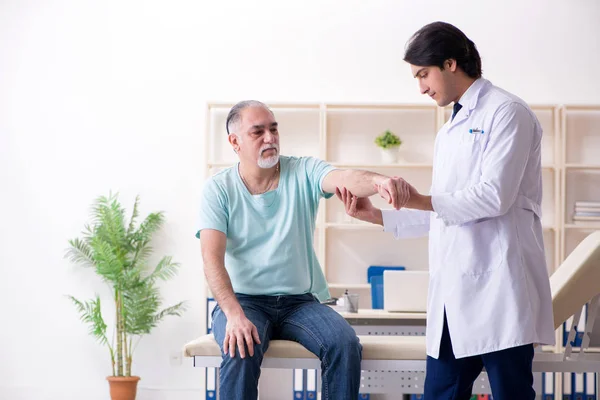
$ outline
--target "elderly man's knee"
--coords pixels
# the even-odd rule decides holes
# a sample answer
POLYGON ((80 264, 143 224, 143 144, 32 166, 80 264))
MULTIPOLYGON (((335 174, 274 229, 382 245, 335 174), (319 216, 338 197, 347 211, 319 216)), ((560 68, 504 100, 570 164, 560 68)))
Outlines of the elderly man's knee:
POLYGON ((256 353, 252 356, 247 354, 243 359, 237 352, 234 358, 229 356, 230 355, 225 355, 222 361, 221 368, 229 368, 235 371, 256 371, 260 370, 263 358, 261 354, 256 353))
POLYGON ((345 328, 336 334, 328 336, 328 342, 325 346, 332 352, 337 352, 344 353, 351 357, 356 356, 360 357, 362 353, 362 346, 353 328, 349 326, 345 328))
POLYGON ((350 335, 344 340, 342 344, 343 348, 349 351, 356 352, 360 355, 362 352, 362 346, 359 339, 356 335, 357 334, 353 334, 351 335, 350 335))

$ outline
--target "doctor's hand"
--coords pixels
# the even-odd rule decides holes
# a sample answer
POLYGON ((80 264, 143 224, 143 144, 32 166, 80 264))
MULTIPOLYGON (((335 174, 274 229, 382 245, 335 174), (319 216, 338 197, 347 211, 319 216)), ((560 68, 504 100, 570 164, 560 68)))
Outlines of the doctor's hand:
POLYGON ((236 344, 241 358, 245 358, 246 354, 246 348, 244 344, 246 344, 250 358, 254 355, 254 351, 253 347, 254 343, 261 344, 256 326, 242 313, 241 314, 227 319, 226 330, 223 346, 223 353, 229 353, 231 359, 235 357, 236 344))
POLYGON ((412 186, 409 184, 402 178, 394 176, 394 177, 385 179, 381 183, 375 184, 375 188, 381 197, 384 199, 396 209, 400 209, 406 205, 410 198, 412 186))
POLYGON ((407 185, 409 186, 409 191, 410 197, 405 206, 406 208, 410 208, 420 210, 430 211, 434 211, 432 203, 431 196, 422 194, 417 191, 418 190, 411 185, 407 185))
POLYGON ((336 187, 336 196, 341 200, 344 205, 346 213, 350 216, 357 219, 375 224, 383 225, 383 222, 381 210, 375 207, 367 197, 359 198, 345 188, 340 189, 336 187))

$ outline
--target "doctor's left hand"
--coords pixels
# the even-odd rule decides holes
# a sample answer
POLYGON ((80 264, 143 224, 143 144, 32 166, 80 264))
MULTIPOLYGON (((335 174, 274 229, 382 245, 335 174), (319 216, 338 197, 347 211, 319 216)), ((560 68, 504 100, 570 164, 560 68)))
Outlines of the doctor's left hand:
POLYGON ((399 209, 405 206, 410 199, 411 185, 402 178, 393 176, 395 177, 385 179, 380 184, 375 184, 375 188, 381 197, 384 199, 396 209, 399 209))

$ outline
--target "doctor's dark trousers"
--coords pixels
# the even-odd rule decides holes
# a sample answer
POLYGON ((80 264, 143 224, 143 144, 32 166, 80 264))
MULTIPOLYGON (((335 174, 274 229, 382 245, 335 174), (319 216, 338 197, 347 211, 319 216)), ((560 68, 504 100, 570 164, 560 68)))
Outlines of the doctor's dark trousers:
POLYGON ((533 383, 532 362, 534 354, 533 344, 520 346, 499 351, 475 356, 458 359, 454 357, 451 341, 445 316, 444 317, 444 326, 440 349, 439 358, 435 359, 431 357, 427 357, 424 400, 470 400, 474 381, 485 367, 490 382, 493 400, 535 400, 535 394, 533 383))

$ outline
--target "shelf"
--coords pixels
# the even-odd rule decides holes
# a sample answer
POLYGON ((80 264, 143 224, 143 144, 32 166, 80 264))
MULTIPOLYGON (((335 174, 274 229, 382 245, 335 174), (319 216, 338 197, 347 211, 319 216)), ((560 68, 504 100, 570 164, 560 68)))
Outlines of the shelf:
MULTIPOLYGON (((353 223, 355 222, 339 222, 337 223, 326 223, 325 226, 327 228, 345 230, 370 230, 383 231, 383 226, 376 224, 372 224, 359 222, 353 223)), ((543 226, 543 231, 557 231, 557 228, 554 226, 543 226)), ((576 227, 580 227, 579 225, 576 227)))
POLYGON ((600 230, 600 223, 596 223, 598 224, 591 224, 587 225, 583 224, 565 224, 564 228, 567 229, 571 229, 590 230, 600 230))
MULTIPOLYGON (((589 347, 584 350, 584 353, 600 353, 600 348, 598 347, 589 347)), ((575 354, 580 352, 580 348, 578 347, 573 347, 572 350, 572 354, 575 354)), ((561 352, 563 352, 565 348, 563 347, 561 347, 561 352)))
POLYGON ((600 165, 588 164, 578 164, 572 163, 570 164, 565 164, 565 169, 583 169, 596 170, 600 170, 600 165))
MULTIPOLYGON (((311 109, 316 110, 320 110, 322 104, 314 103, 287 103, 275 102, 263 101, 263 103, 267 104, 273 111, 285 109, 287 110, 294 109, 309 110, 311 109)), ((235 103, 225 102, 208 102, 208 109, 225 108, 229 109, 235 105, 235 103)))
POLYGON ((393 168, 433 168, 433 164, 423 163, 409 163, 387 164, 353 164, 339 163, 330 163, 335 167, 339 168, 356 169, 370 169, 393 168))
POLYGON ((367 283, 363 284, 354 284, 334 283, 329 283, 329 288, 332 289, 343 290, 347 289, 352 290, 369 290, 371 289, 371 285, 367 283))
POLYGON ((567 111, 600 111, 600 106, 596 105, 580 105, 574 104, 568 105, 570 104, 565 104, 564 107, 567 111))
POLYGON ((436 111, 438 106, 427 104, 408 104, 386 103, 374 103, 370 104, 360 103, 327 103, 325 106, 327 110, 343 111, 364 110, 393 111, 411 111, 415 110, 436 111))
MULTIPOLYGON (((349 169, 380 169, 384 168, 388 169, 397 168, 401 168, 430 169, 434 166, 432 164, 420 163, 391 164, 357 164, 335 163, 331 163, 331 165, 338 168, 349 169)), ((233 165, 237 164, 237 160, 236 162, 208 162, 207 164, 209 168, 212 167, 224 168, 233 166, 233 165)))

